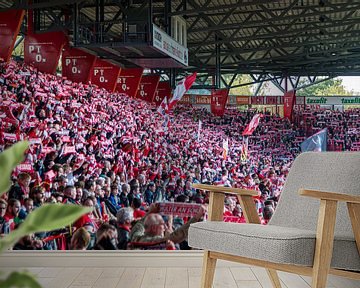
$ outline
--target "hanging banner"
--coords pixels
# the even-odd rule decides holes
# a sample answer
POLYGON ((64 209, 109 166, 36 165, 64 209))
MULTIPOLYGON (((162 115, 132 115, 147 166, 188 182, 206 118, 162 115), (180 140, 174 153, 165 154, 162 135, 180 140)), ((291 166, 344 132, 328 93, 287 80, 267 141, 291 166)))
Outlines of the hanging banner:
POLYGON ((267 96, 266 95, 265 100, 266 105, 276 105, 278 104, 277 102, 277 98, 279 97, 275 96, 267 96))
POLYGON ((196 95, 195 98, 195 104, 210 104, 211 102, 211 96, 209 95, 196 95))
POLYGON ((264 105, 264 96, 252 96, 251 98, 250 96, 251 102, 251 104, 254 105, 264 105))
POLYGON ((295 92, 296 91, 293 90, 285 92, 284 97, 284 117, 290 119, 291 119, 293 111, 293 109, 295 102, 295 92))
POLYGON ((26 64, 32 65, 40 71, 45 73, 54 74, 58 65, 60 55, 64 46, 66 42, 66 35, 62 32, 50 32, 38 34, 28 33, 25 38, 24 47, 24 60, 26 64))
POLYGON ((119 76, 117 80, 116 91, 116 92, 123 93, 127 94, 130 97, 135 98, 137 92, 139 87, 143 72, 143 68, 131 68, 127 69, 122 69, 119 76))
POLYGON ((180 101, 179 102, 179 103, 186 104, 192 104, 191 100, 192 96, 192 95, 187 94, 185 95, 184 95, 180 101))
POLYGON ((152 103, 155 95, 160 78, 160 76, 156 75, 146 75, 148 76, 143 76, 140 83, 136 98, 138 98, 146 101, 152 103))
POLYGON ((216 116, 223 116, 225 111, 225 107, 227 102, 229 90, 227 89, 221 89, 217 90, 213 90, 212 92, 211 99, 211 113, 216 116))
POLYGON ((120 73, 120 67, 115 65, 111 63, 98 58, 97 57, 91 73, 91 82, 101 88, 103 88, 109 91, 110 92, 114 92, 117 82, 118 77, 120 73))
POLYGON ((90 70, 91 72, 97 56, 92 55, 79 49, 69 47, 67 44, 64 48, 62 56, 62 76, 74 82, 78 82, 87 83, 90 79, 91 76, 89 72, 90 70))
POLYGON ((247 96, 236 96, 236 104, 239 105, 248 105, 249 103, 249 98, 251 97, 247 96))
POLYGON ((159 212, 163 215, 176 215, 180 217, 191 217, 196 215, 199 211, 201 207, 201 205, 199 204, 187 203, 167 202, 165 203, 159 203, 160 208, 159 212))
POLYGON ((19 33, 20 28, 25 14, 25 10, 11 10, 4 12, 0 12, 0 44, 1 42, 0 49, 0 58, 4 59, 6 63, 10 60, 16 39, 19 33))
POLYGON ((165 95, 169 100, 171 97, 171 90, 170 83, 166 81, 161 81, 163 82, 159 82, 157 89, 155 93, 154 102, 157 105, 155 106, 159 106, 164 98, 165 98, 165 95))

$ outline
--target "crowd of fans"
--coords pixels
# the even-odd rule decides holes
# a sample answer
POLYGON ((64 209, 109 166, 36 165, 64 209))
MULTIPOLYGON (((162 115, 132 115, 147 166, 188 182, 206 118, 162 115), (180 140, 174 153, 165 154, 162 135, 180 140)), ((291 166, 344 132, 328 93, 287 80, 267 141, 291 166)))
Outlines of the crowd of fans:
MULTIPOLYGON (((46 203, 67 203, 92 207, 93 211, 77 220, 72 226, 60 230, 28 236, 21 239, 12 249, 189 249, 186 243, 187 229, 193 221, 201 221, 206 213, 207 192, 191 188, 193 183, 205 183, 259 190, 258 196, 254 199, 262 223, 266 224, 274 211, 292 161, 300 152, 299 144, 308 136, 326 126, 329 130, 329 150, 360 150, 360 108, 343 112, 323 110, 298 112, 293 123, 276 115, 264 114, 257 129, 246 141, 241 133, 257 111, 250 110, 244 112, 228 109, 223 117, 215 117, 205 110, 179 104, 171 114, 170 128, 164 130, 162 116, 156 112, 156 107, 151 104, 116 93, 110 93, 91 84, 74 83, 61 77, 42 73, 31 67, 12 61, 8 64, 0 63, 0 151, 23 139, 28 139, 31 144, 23 164, 19 165, 13 173, 13 186, 0 198, 0 234, 6 234, 14 230, 35 209, 46 203), (159 215, 160 204, 166 202, 199 203, 199 211, 193 218, 159 215), (224 160, 222 143, 228 138, 229 150, 224 160), (203 124, 199 132, 199 119, 203 124)), ((235 197, 228 196, 224 204, 224 221, 240 222, 244 221, 239 203, 235 197)))

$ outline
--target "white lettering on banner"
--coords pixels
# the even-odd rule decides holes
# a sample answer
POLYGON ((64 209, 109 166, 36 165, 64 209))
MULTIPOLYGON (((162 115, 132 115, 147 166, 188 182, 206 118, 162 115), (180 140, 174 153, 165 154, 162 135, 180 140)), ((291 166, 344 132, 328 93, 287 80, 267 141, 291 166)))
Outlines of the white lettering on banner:
POLYGON ((100 73, 99 81, 102 83, 106 83, 109 81, 103 76, 104 72, 104 69, 94 69, 94 76, 98 76, 96 75, 100 73))
POLYGON ((158 94, 158 91, 154 92, 156 93, 155 99, 157 102, 161 99, 160 98, 158 94))
POLYGON ((31 172, 33 169, 31 164, 19 164, 17 167, 18 170, 22 172, 31 172))
POLYGON ((140 96, 143 97, 147 96, 147 94, 144 90, 144 86, 142 83, 140 86, 140 96))
POLYGON ((153 46, 162 52, 173 58, 178 61, 182 64, 186 66, 188 66, 188 49, 180 44, 171 37, 165 32, 160 29, 160 28, 153 24, 153 46))
POLYGON ((160 213, 164 215, 176 215, 181 217, 185 217, 189 216, 191 217, 195 215, 199 212, 201 205, 199 204, 185 203, 181 203, 167 202, 165 203, 160 203, 160 213))
POLYGON ((42 62, 44 63, 46 62, 46 58, 44 58, 41 54, 41 46, 37 45, 29 45, 29 52, 30 54, 34 52, 36 53, 35 57, 35 61, 38 63, 42 62))
POLYGON ((72 65, 71 72, 74 74, 80 74, 81 72, 79 68, 77 66, 77 59, 74 59, 66 58, 65 63, 66 66, 72 65))
POLYGON ((121 84, 121 88, 124 92, 125 91, 130 89, 130 87, 127 87, 126 82, 126 77, 118 77, 117 82, 120 86, 121 84))

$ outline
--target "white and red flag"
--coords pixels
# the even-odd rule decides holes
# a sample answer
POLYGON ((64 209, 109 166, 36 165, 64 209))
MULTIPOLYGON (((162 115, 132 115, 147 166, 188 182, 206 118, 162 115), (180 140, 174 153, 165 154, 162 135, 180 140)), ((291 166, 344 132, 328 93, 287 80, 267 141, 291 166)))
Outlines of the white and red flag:
POLYGON ((157 111, 160 115, 165 116, 165 114, 168 114, 169 110, 168 104, 167 97, 164 97, 162 101, 157 110, 157 111))
POLYGON ((243 136, 247 136, 252 135, 255 130, 259 124, 260 120, 260 119, 262 116, 262 114, 255 114, 252 119, 242 134, 243 136))
POLYGON ((182 79, 178 84, 175 89, 173 93, 173 96, 169 102, 169 110, 170 110, 175 106, 177 102, 181 100, 181 99, 187 90, 188 91, 194 82, 195 82, 197 74, 195 71, 193 74, 189 76, 182 79))
POLYGON ((226 160, 227 158, 228 153, 229 149, 229 140, 227 137, 226 141, 224 138, 223 141, 223 159, 226 160))

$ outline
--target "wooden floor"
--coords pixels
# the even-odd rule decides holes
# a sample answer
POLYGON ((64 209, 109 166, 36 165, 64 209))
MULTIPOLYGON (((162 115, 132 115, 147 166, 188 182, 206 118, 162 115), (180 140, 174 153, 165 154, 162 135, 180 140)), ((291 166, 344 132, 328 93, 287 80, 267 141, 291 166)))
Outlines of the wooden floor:
MULTIPOLYGON (((101 253, 93 254, 61 254, 51 253, 47 254, 9 253, 0 257, 0 271, 4 272, 0 277, 1 278, 13 271, 27 270, 35 275, 43 288, 88 288, 92 287, 107 288, 194 288, 200 287, 202 253, 182 254, 175 255, 168 253, 147 253, 119 254, 115 257, 113 253, 105 254, 101 253)), ((272 288, 266 272, 263 268, 254 267, 223 261, 219 261, 216 272, 214 283, 215 288, 272 288)), ((281 272, 279 274, 283 288, 310 288, 311 278, 302 276, 281 272)), ((327 287, 332 288, 360 288, 360 281, 351 280, 334 276, 330 276, 327 287)))
MULTIPOLYGON (((35 275, 41 285, 45 288, 107 288, 191 288, 200 287, 201 268, 186 268, 170 267, 166 268, 146 267, 141 267, 97 268, 91 267, 79 268, 54 267, 50 268, 40 267, 30 267, 25 269, 35 275)), ((214 287, 219 288, 272 288, 266 274, 265 269, 254 267, 219 267, 216 271, 214 287)), ((311 278, 287 273, 279 272, 283 288, 309 288, 311 278)), ((360 288, 360 282, 337 277, 330 276, 329 282, 327 287, 332 288, 360 288)), ((6 274, 15 270, 19 271, 23 269, 6 267, 0 269, 6 274)))

